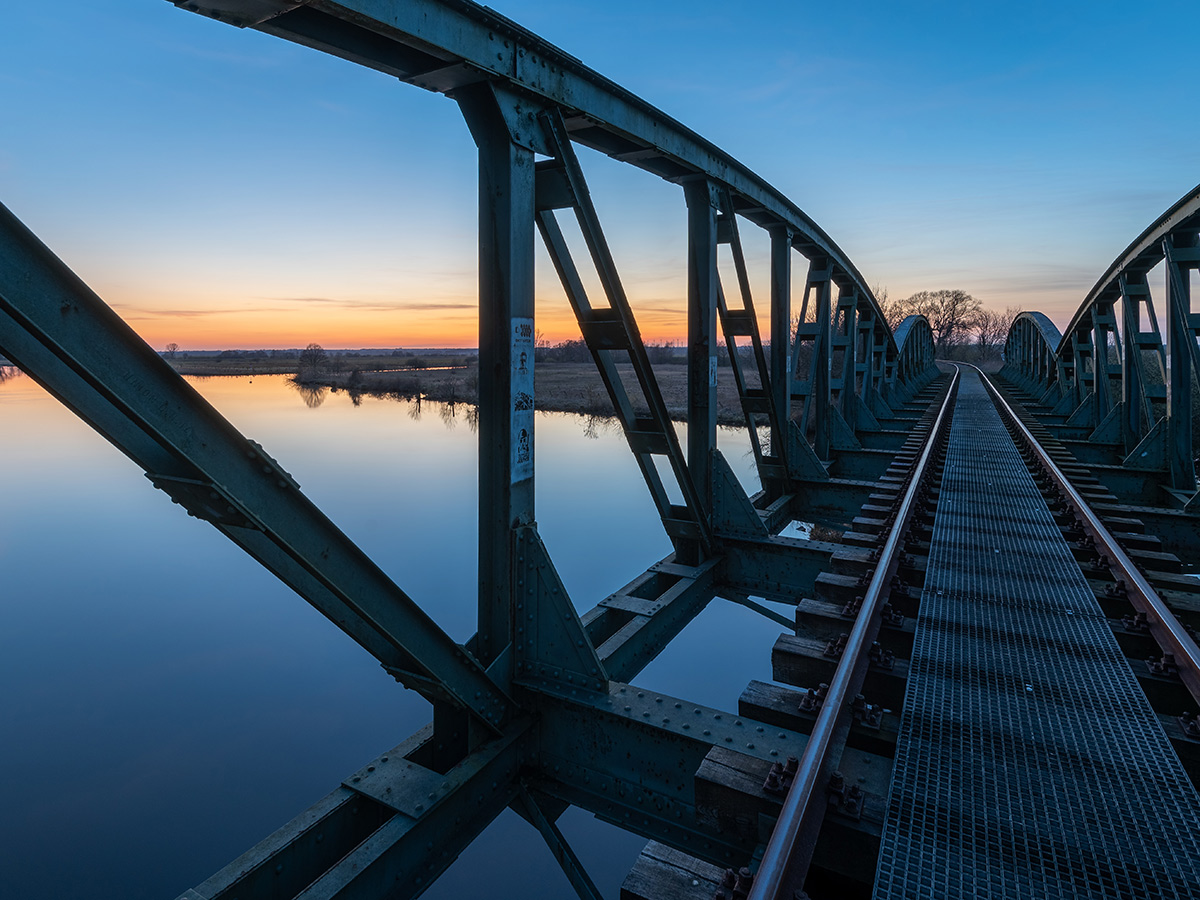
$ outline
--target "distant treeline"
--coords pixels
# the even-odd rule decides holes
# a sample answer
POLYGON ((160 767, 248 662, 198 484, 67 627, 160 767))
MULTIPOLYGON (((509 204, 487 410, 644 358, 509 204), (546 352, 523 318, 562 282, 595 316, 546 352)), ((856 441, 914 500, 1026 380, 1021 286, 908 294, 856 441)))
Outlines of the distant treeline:
MULTIPOLYGON (((581 339, 561 341, 552 345, 547 342, 539 343, 535 349, 535 360, 541 362, 561 362, 565 363, 590 362, 592 358, 585 342, 581 339)), ((645 345, 651 364, 685 364, 687 360, 686 349, 671 342, 645 345)))
MULTIPOLYGON (((185 350, 172 348, 169 346, 161 355, 173 358, 258 360, 273 359, 298 360, 303 348, 263 349, 185 350)), ((466 356, 478 355, 476 348, 441 349, 437 348, 386 348, 380 349, 345 350, 325 350, 326 355, 349 359, 370 358, 375 359, 383 357, 402 358, 419 354, 439 356, 457 355, 466 356)))
MULTIPOLYGON (((474 348, 448 349, 427 349, 409 348, 357 350, 328 350, 314 344, 321 356, 319 363, 311 367, 338 371, 353 367, 359 359, 364 362, 363 368, 379 368, 381 360, 394 359, 398 367, 424 368, 428 365, 472 365, 478 360, 478 351, 474 348)), ((168 348, 162 355, 170 359, 206 360, 220 362, 291 361, 302 360, 305 349, 271 349, 180 350, 168 348)), ((547 341, 539 341, 535 347, 535 361, 551 363, 588 363, 593 359, 583 339, 571 339, 552 344, 547 341)), ((687 364, 687 349, 684 343, 669 342, 647 343, 646 349, 650 362, 656 365, 687 364)), ((716 350, 719 366, 728 367, 730 363, 728 351, 723 341, 719 341, 716 350)), ((747 342, 738 347, 739 356, 745 364, 753 364, 753 350, 747 342)), ((769 358, 770 346, 768 341, 764 347, 769 358)))

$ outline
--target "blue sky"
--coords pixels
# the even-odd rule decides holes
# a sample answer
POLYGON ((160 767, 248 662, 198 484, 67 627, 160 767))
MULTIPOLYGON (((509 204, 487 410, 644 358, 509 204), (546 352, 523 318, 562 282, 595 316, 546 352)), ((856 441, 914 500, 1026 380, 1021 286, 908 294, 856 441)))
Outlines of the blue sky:
MULTIPOLYGON (((1113 257, 1168 205, 1200 182, 1199 126, 1191 110, 1196 7, 1175 3, 950 4, 946 3, 598 2, 495 0, 492 5, 713 140, 783 190, 834 237, 871 282, 887 286, 892 296, 948 287, 967 289, 990 306, 1042 309, 1062 324, 1113 257)), ((420 345, 474 330, 475 148, 452 101, 277 39, 203 19, 160 0, 63 1, 9 5, 0 15, 0 198, 156 346, 173 339, 183 346, 293 346, 312 338, 332 346, 420 345)), ((585 153, 584 160, 619 265, 650 336, 683 333, 684 223, 680 190, 643 173, 585 153)), ((539 283, 539 312, 555 336, 567 336, 566 305, 550 276, 539 283)), ((752 237, 753 258, 761 261, 766 242, 752 237)))

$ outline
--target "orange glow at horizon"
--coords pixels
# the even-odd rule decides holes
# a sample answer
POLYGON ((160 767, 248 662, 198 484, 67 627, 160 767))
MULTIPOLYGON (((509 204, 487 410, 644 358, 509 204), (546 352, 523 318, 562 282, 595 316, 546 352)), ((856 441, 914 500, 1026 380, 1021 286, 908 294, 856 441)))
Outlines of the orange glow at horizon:
MULTIPOLYGON (((298 348, 314 342, 331 349, 426 347, 468 348, 478 346, 478 311, 472 301, 438 309, 423 308, 386 310, 325 308, 280 303, 275 309, 217 307, 184 312, 165 308, 114 304, 114 309, 149 345, 160 351, 170 342, 185 350, 298 348)), ((634 307, 643 340, 648 343, 683 342, 686 333, 685 300, 652 302, 645 308, 634 307)), ((581 338, 571 307, 561 298, 541 299, 536 300, 536 327, 551 344, 581 338)))
MULTIPOLYGON (((269 308, 212 307, 186 310, 114 304, 115 311, 152 347, 160 351, 173 342, 182 350, 259 349, 299 348, 315 342, 329 349, 393 348, 475 348, 478 344, 477 308, 473 300, 437 308, 417 303, 415 307, 387 309, 326 307, 282 302, 269 308)), ((686 345, 686 300, 631 300, 644 343, 686 345)), ((543 339, 553 344, 581 338, 570 306, 561 297, 537 298, 535 324, 543 339)), ((1061 329, 1071 317, 1078 302, 1073 297, 1046 301, 1042 308, 1061 329)), ((769 324, 759 312, 764 341, 769 339, 769 324)))

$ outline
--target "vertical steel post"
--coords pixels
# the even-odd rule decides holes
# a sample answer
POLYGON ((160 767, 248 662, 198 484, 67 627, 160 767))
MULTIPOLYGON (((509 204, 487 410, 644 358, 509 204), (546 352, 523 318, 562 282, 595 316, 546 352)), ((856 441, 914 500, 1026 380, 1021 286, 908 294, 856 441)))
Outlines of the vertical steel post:
POLYGON ((791 332, 791 291, 792 231, 786 225, 777 225, 770 228, 771 247, 770 294, 771 316, 771 348, 770 361, 771 393, 770 400, 775 409, 771 439, 772 455, 782 459, 786 457, 787 433, 791 416, 791 381, 789 369, 791 332))
MULTIPOLYGON (((814 450, 820 459, 827 460, 831 458, 830 417, 832 409, 831 388, 831 350, 832 336, 831 283, 827 277, 815 285, 817 299, 815 323, 816 329, 811 396, 814 431, 814 450)), ((829 269, 828 261, 822 260, 822 267, 829 269)))
POLYGON ((1041 355, 1038 346, 1031 333, 1032 329, 1025 323, 1021 323, 1018 344, 1020 356, 1020 368, 1023 373, 1031 374, 1035 381, 1040 378, 1041 355))
POLYGON ((864 317, 860 315, 860 331, 863 341, 863 358, 865 365, 863 377, 862 394, 864 401, 872 401, 882 397, 879 380, 880 365, 879 360, 880 350, 877 339, 876 328, 877 320, 873 312, 867 312, 864 317), (876 396, 871 396, 868 391, 874 392, 876 396))
POLYGON ((1123 348, 1122 371, 1122 441, 1125 453, 1130 453, 1138 441, 1142 432, 1141 421, 1144 389, 1141 381, 1140 350, 1140 305, 1144 295, 1134 292, 1144 290, 1143 284, 1131 285, 1128 274, 1122 274, 1119 279, 1121 295, 1123 330, 1122 338, 1123 348))
POLYGON ((688 411, 687 434, 688 465, 704 508, 700 514, 711 517, 713 485, 712 451, 716 449, 717 400, 717 343, 716 339, 718 278, 717 261, 717 215, 719 200, 708 178, 685 178, 683 185, 688 212, 688 411))
POLYGON ((1192 350, 1187 344, 1196 340, 1189 323, 1191 311, 1189 269, 1173 261, 1171 249, 1195 246, 1195 236, 1166 237, 1166 300, 1168 324, 1168 339, 1166 352, 1168 437, 1167 460, 1171 486, 1188 491, 1195 491, 1192 409, 1192 350))
POLYGON ((839 290, 838 308, 840 312, 840 327, 843 333, 838 336, 845 342, 842 357, 841 390, 839 400, 843 417, 853 432, 858 433, 857 370, 858 361, 857 350, 858 321, 857 316, 858 292, 851 289, 844 298, 839 290))
MULTIPOLYGON (((515 528, 534 523, 533 436, 533 380, 535 173, 533 150, 514 143, 502 106, 512 100, 486 83, 455 94, 479 150, 479 409, 478 428, 479 450, 479 619, 476 654, 485 667, 495 661, 511 640, 514 581, 515 528)), ((511 672, 498 679, 506 684, 511 672)))
MULTIPOLYGON (((1076 410, 1086 401, 1090 393, 1094 397, 1097 388, 1096 363, 1096 355, 1093 331, 1089 325, 1081 325, 1073 337, 1073 341, 1076 348, 1076 363, 1077 381, 1079 389, 1076 399, 1076 410), (1090 360, 1091 372, 1086 371, 1090 360)), ((1092 425, 1099 424, 1094 421, 1095 402, 1093 408, 1092 425)))
POLYGON ((1044 387, 1045 371, 1045 348, 1037 339, 1031 324, 1023 322, 1021 343, 1023 355, 1027 358, 1024 364, 1025 370, 1031 372, 1038 385, 1044 387))
POLYGON ((1099 301, 1093 306, 1092 313, 1093 378, 1094 406, 1095 425, 1099 425, 1108 414, 1111 408, 1111 383, 1109 375, 1109 346, 1108 337, 1110 326, 1115 327, 1112 317, 1111 307, 1105 309, 1103 304, 1099 301))

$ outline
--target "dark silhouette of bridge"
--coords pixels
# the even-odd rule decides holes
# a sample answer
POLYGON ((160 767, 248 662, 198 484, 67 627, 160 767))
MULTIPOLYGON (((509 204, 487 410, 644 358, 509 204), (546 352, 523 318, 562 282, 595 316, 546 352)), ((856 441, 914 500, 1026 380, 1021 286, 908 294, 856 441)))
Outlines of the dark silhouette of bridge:
POLYGON ((0 215, 0 350, 143 468, 153 485, 240 545, 432 705, 433 723, 350 775, 330 794, 184 897, 194 900, 417 897, 500 812, 511 806, 540 831, 581 898, 599 895, 555 821, 576 804, 651 841, 623 887, 625 897, 966 896, 1194 896, 1199 874, 1200 657, 1188 623, 1200 612, 1200 585, 1185 569, 1200 544, 1193 438, 1200 318, 1190 310, 1191 272, 1200 266, 1200 191, 1188 195, 1134 241, 1089 293, 1064 335, 1036 311, 1015 319, 998 377, 935 362, 930 324, 918 315, 890 330, 876 299, 842 249, 789 199, 702 137, 509 20, 464 0, 179 0, 176 6, 313 47, 447 96, 458 104, 479 150, 479 631, 460 646, 311 502, 268 450, 242 437, 6 209, 0 215), (579 616, 539 535, 535 512, 534 248, 540 234, 674 549, 673 553, 579 616), (687 211, 687 439, 677 437, 574 146, 584 145, 680 186, 687 211), (775 683, 751 683, 734 712, 637 689, 636 676, 717 595, 766 611, 789 627, 771 651, 775 683), (716 446, 718 346, 724 340, 762 489, 748 496, 716 446), (740 233, 756 226, 770 235, 769 342, 764 340, 740 233), (819 523, 839 536, 831 542, 779 537, 791 521, 819 523), (1165 342, 1150 290, 1157 270, 1165 271, 1165 342), (792 264, 807 266, 801 296, 792 297, 792 264), (795 604, 794 623, 758 600, 795 604), (587 257, 573 256, 566 232, 580 234, 587 257), (720 260, 731 260, 736 283, 722 283, 720 260), (589 266, 602 293, 587 293, 589 266))

